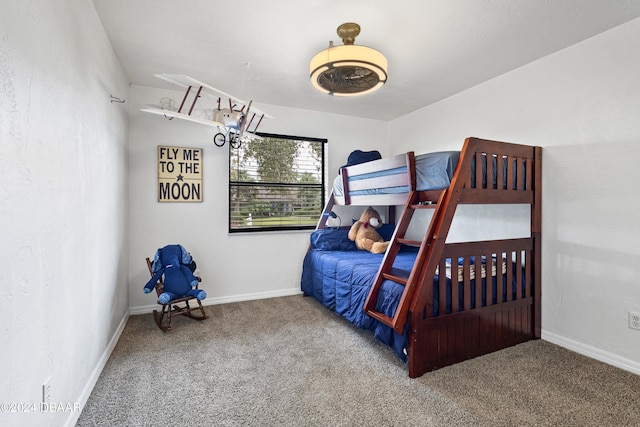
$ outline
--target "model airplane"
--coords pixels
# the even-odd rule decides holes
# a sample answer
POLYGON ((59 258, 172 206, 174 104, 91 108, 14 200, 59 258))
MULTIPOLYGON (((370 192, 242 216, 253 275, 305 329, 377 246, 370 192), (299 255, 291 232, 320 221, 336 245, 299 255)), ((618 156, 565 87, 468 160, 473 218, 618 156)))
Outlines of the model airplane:
POLYGON ((232 148, 238 148, 242 142, 254 139, 260 139, 256 132, 263 119, 272 117, 252 106, 252 100, 247 103, 226 93, 185 75, 161 73, 154 76, 185 89, 185 93, 179 108, 171 98, 163 98, 158 105, 151 105, 140 110, 146 112, 161 115, 170 120, 176 118, 215 127, 219 130, 213 137, 214 145, 222 147, 228 140, 232 148), (196 109, 196 104, 203 97, 207 97, 212 108, 196 109), (222 104, 228 100, 228 108, 222 104))

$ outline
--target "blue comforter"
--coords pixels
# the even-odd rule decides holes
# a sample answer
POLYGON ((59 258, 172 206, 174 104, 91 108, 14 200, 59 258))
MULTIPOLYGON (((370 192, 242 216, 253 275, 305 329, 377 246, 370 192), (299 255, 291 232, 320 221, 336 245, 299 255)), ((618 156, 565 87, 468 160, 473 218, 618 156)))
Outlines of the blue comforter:
MULTIPOLYGON (((327 229, 314 232, 311 237, 312 249, 306 254, 303 264, 301 290, 319 301, 328 308, 345 318, 359 328, 372 330, 376 338, 393 348, 402 360, 406 360, 406 352, 408 336, 407 329, 400 336, 389 327, 371 318, 364 313, 363 307, 376 274, 383 258, 383 254, 374 254, 364 251, 356 250, 355 245, 346 238, 348 230, 335 230, 327 229)), ((392 318, 403 291, 403 286, 391 281, 386 281, 381 288, 376 309, 392 318)), ((414 263, 417 251, 408 251, 399 253, 394 264, 394 273, 407 277, 414 263)))
MULTIPOLYGON (((336 229, 323 229, 314 231, 311 236, 311 248, 304 257, 301 284, 301 290, 307 295, 312 296, 328 308, 346 319, 357 327, 373 331, 375 337, 392 348, 402 360, 406 362, 408 343, 408 323, 400 336, 393 329, 371 318, 363 312, 363 308, 371 286, 383 259, 383 254, 374 254, 356 249, 355 244, 347 239, 348 230, 336 229)), ((392 281, 386 280, 381 287, 375 310, 393 318, 405 287, 392 281)), ((396 276, 407 277, 414 263, 418 249, 409 249, 400 252, 396 258, 392 272, 396 276)), ((491 303, 495 304, 499 293, 504 301, 507 295, 506 277, 503 276, 503 285, 499 291, 496 285, 496 276, 492 278, 491 303)), ((439 311, 438 298, 437 274, 434 279, 434 288, 433 315, 437 316, 439 311)), ((447 277, 447 289, 445 313, 451 313, 451 280, 447 277)), ((461 310, 463 303, 463 284, 459 283, 459 301, 454 306, 454 311, 461 310)), ((470 281, 471 291, 471 306, 475 308, 475 278, 470 281)), ((483 300, 479 303, 486 306, 485 295, 486 278, 481 278, 483 300)), ((515 276, 511 291, 516 294, 515 276)))

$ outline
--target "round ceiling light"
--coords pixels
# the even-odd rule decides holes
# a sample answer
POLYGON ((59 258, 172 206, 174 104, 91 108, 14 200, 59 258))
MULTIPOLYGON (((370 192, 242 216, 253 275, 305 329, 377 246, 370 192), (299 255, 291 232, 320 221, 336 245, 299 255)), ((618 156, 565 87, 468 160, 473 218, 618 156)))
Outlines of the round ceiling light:
POLYGON ((360 25, 353 23, 345 23, 338 27, 337 32, 345 45, 335 47, 331 41, 328 48, 315 55, 310 61, 310 78, 314 87, 324 93, 337 96, 354 96, 366 94, 377 90, 386 83, 388 62, 384 55, 372 48, 354 45, 355 38, 360 32, 360 25))

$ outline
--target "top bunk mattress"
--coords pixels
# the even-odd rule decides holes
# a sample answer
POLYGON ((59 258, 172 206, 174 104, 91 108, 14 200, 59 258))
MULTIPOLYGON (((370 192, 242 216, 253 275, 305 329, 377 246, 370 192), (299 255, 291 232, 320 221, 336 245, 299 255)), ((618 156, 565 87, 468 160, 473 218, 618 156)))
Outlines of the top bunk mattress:
MULTIPOLYGON (((438 190, 449 187, 457 163, 460 155, 460 151, 445 151, 441 152, 427 153, 415 156, 416 178, 416 187, 417 191, 438 190)), ((404 185, 362 190, 351 191, 351 196, 407 193, 409 190, 409 185, 404 185)), ((365 179, 407 173, 407 166, 401 167, 349 177, 349 182, 365 179)), ((342 177, 339 173, 333 183, 333 194, 340 197, 344 196, 342 177)))

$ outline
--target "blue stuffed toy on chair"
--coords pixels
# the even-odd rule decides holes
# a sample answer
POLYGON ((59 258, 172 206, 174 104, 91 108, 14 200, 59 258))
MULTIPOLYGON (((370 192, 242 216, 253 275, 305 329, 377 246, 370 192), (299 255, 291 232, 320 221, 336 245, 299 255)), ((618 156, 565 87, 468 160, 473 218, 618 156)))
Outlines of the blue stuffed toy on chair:
POLYGON ((192 271, 189 267, 193 262, 191 255, 180 245, 168 245, 162 248, 158 249, 155 255, 152 267, 153 275, 144 287, 144 292, 149 293, 153 290, 158 280, 163 276, 164 289, 157 299, 160 304, 167 304, 172 300, 186 296, 193 296, 198 300, 202 300, 206 298, 206 291, 195 288, 198 283, 198 279, 194 275, 192 271))

